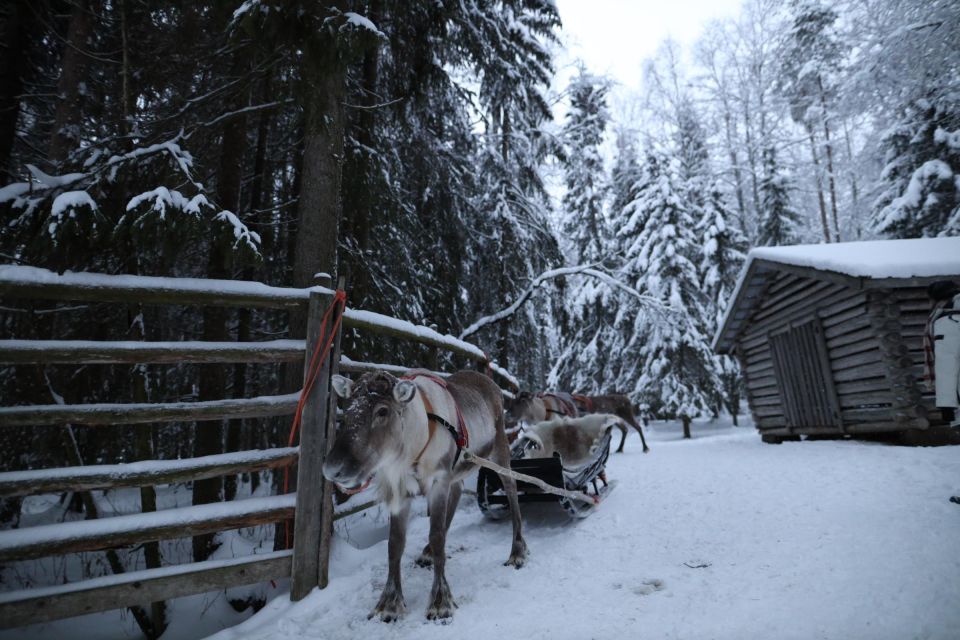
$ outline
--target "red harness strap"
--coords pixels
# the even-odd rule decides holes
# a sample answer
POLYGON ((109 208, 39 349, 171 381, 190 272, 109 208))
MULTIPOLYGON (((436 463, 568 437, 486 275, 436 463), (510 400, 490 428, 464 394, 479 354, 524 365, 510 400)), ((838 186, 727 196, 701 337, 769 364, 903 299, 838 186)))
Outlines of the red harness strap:
POLYGON ((594 406, 592 398, 590 396, 578 394, 573 394, 573 398, 577 403, 581 404, 586 411, 590 413, 594 412, 594 406))
POLYGON ((436 424, 440 424, 446 428, 454 439, 457 447, 457 451, 453 463, 455 467, 463 449, 469 446, 469 433, 459 405, 449 390, 447 383, 442 378, 426 373, 416 373, 401 377, 401 379, 412 381, 420 377, 428 379, 443 388, 450 396, 453 401, 457 416, 457 428, 441 416, 433 412, 433 408, 426 395, 421 392, 421 397, 428 419, 428 427, 429 431, 428 440, 415 459, 415 467, 432 439, 436 424))
POLYGON ((538 394, 542 401, 549 398, 555 404, 557 408, 551 408, 545 403, 545 408, 548 413, 553 413, 564 416, 572 417, 576 417, 578 414, 577 408, 564 398, 552 393, 547 392, 538 394))

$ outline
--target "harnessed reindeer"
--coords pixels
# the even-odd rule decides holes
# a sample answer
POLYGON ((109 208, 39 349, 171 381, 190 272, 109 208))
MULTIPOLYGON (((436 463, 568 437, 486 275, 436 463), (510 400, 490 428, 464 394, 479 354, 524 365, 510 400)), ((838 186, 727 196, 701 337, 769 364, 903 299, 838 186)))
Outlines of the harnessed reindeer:
POLYGON ((622 435, 621 440, 616 452, 623 452, 625 440, 628 432, 626 424, 631 425, 639 434, 642 442, 644 454, 649 451, 642 428, 636 420, 634 414, 634 406, 627 396, 620 394, 610 394, 589 396, 585 395, 573 394, 573 398, 581 414, 614 414, 623 421, 616 425, 620 430, 622 435))
MULTIPOLYGON (((417 562, 423 566, 434 565, 434 579, 426 618, 431 619, 450 618, 456 605, 445 576, 445 539, 462 491, 462 478, 477 467, 461 458, 461 450, 469 444, 470 452, 509 467, 510 453, 504 427, 501 390, 489 378, 473 371, 461 371, 443 380, 426 373, 414 372, 399 379, 385 372, 366 373, 354 383, 342 376, 333 376, 333 387, 338 396, 346 400, 343 420, 322 470, 325 477, 353 494, 372 482, 390 512, 388 552, 388 578, 379 601, 368 617, 378 616, 385 622, 396 620, 406 610, 401 587, 400 563, 406 541, 407 524, 412 496, 420 492, 428 498, 430 525, 429 541, 417 562)), ((513 520, 513 538, 510 556, 505 564, 520 568, 525 562, 527 550, 522 534, 515 479, 502 477, 513 520)))

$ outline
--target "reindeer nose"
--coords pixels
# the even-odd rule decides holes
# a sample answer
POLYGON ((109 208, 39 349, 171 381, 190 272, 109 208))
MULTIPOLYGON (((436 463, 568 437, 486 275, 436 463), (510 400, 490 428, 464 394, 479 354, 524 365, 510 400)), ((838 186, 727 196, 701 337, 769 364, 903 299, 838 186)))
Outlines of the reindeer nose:
POLYGON ((343 466, 341 463, 337 463, 327 459, 322 468, 322 473, 327 480, 335 482, 343 478, 343 466))

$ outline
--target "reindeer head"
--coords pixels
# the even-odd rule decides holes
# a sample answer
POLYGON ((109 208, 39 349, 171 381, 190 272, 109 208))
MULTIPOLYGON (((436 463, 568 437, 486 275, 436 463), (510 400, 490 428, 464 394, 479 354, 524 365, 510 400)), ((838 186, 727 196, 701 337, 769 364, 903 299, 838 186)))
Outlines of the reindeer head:
POLYGON ((505 409, 506 418, 505 423, 507 429, 513 429, 520 425, 535 423, 543 419, 542 412, 537 410, 537 404, 542 404, 534 395, 527 391, 522 391, 516 395, 514 399, 507 401, 505 409))
POLYGON ((334 390, 339 397, 346 400, 343 418, 336 435, 333 446, 323 466, 323 476, 349 491, 362 485, 375 474, 378 468, 400 458, 403 450, 402 414, 416 393, 416 387, 411 381, 398 379, 385 372, 366 373, 354 383, 342 376, 334 376, 332 383, 334 390))

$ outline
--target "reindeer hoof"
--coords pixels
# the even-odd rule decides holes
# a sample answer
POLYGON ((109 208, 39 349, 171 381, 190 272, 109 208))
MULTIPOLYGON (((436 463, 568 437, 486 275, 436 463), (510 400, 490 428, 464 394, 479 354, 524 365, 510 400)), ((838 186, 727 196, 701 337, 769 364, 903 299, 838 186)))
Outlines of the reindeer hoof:
POLYGON ((416 566, 423 568, 430 568, 433 564, 433 559, 432 554, 427 552, 423 552, 414 561, 416 566))
POLYGON ((435 620, 448 621, 453 616, 453 612, 458 606, 454 600, 447 584, 444 580, 439 588, 435 588, 431 598, 431 604, 426 613, 427 620, 435 620))
POLYGON ((515 544, 512 550, 509 558, 504 564, 504 566, 512 566, 518 569, 522 568, 526 561, 528 553, 525 542, 521 541, 519 544, 515 544))
POLYGON ((643 450, 643 453, 649 453, 650 450, 649 447, 645 447, 643 450))
POLYGON ((401 592, 397 591, 388 594, 385 590, 377 605, 368 616, 368 620, 376 616, 383 622, 393 622, 398 620, 406 610, 405 603, 401 592))

